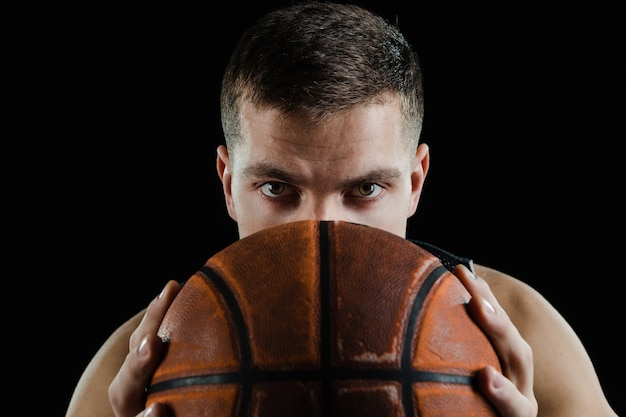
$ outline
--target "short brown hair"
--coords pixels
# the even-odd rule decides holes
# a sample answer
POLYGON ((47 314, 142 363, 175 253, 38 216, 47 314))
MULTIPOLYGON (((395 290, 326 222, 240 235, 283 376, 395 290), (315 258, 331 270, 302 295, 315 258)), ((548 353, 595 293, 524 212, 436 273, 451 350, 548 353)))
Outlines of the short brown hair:
POLYGON ((390 94, 398 94, 401 100, 405 123, 404 130, 408 141, 413 147, 417 146, 423 118, 423 94, 421 73, 416 53, 398 29, 382 17, 355 5, 320 2, 304 2, 270 12, 243 34, 228 63, 222 83, 221 102, 221 116, 226 143, 230 147, 240 139, 240 108, 244 99, 261 109, 278 109, 284 116, 295 115, 305 117, 314 122, 320 122, 327 116, 347 110, 356 105, 374 102, 385 98, 390 94))

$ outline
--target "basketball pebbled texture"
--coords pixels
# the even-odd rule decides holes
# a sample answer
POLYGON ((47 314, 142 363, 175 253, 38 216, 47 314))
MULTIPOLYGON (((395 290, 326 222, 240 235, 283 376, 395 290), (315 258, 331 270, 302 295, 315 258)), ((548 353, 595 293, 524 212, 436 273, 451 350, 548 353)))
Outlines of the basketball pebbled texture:
POLYGON ((167 403, 177 416, 238 416, 259 417, 282 416, 496 416, 495 411, 474 386, 474 373, 488 364, 500 369, 498 358, 488 339, 468 315, 465 306, 470 297, 463 285, 432 254, 403 238, 375 228, 344 222, 318 221, 299 221, 266 229, 239 240, 211 257, 199 271, 188 279, 169 309, 159 330, 160 336, 168 341, 168 349, 148 388, 147 405, 157 401, 167 403))

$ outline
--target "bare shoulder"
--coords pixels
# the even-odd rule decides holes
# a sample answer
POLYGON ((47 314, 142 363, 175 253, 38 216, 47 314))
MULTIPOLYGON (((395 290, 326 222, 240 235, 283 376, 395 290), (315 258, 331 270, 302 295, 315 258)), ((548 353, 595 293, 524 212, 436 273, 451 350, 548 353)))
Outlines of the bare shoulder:
POLYGON ((525 333, 525 330, 531 331, 535 325, 535 319, 543 317, 547 314, 555 319, 559 315, 542 295, 529 285, 522 281, 502 272, 486 266, 475 264, 474 266, 476 274, 487 282, 501 305, 506 311, 520 332, 525 333))
POLYGON ((138 326, 146 310, 138 313, 124 323, 111 334, 92 359, 83 373, 73 393, 65 417, 94 415, 94 410, 110 410, 111 408, 108 402, 108 387, 123 363, 129 351, 129 340, 132 333, 138 326))
POLYGON ((539 416, 579 415, 608 416, 617 416, 606 400, 593 365, 582 343, 572 328, 557 310, 536 290, 524 282, 500 271, 481 265, 474 265, 476 274, 488 283, 492 291, 522 336, 532 347, 535 367, 534 374, 535 394, 540 405, 539 416))

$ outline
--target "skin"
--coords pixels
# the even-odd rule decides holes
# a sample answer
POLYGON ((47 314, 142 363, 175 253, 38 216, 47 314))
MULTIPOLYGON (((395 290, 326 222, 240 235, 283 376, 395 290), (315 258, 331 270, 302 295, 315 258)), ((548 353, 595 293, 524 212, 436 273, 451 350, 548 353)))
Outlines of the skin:
MULTIPOLYGON (((281 117, 276 111, 256 109, 250 105, 243 105, 243 140, 230 154, 224 145, 218 148, 216 166, 222 184, 228 212, 238 225, 241 238, 270 226, 303 219, 351 221, 377 227, 405 237, 407 219, 415 213, 430 162, 427 144, 420 144, 413 154, 402 137, 399 102, 392 99, 382 103, 359 106, 316 127, 302 119, 281 117)), ((470 314, 490 338, 501 359, 504 376, 488 366, 478 374, 480 389, 503 416, 617 416, 605 399, 591 361, 577 336, 563 318, 539 293, 515 278, 481 265, 475 265, 475 274, 460 265, 454 271, 473 296, 469 304, 470 314)), ((67 416, 167 416, 167 410, 159 403, 144 411, 143 387, 147 386, 164 348, 156 333, 167 308, 181 287, 171 280, 148 307, 119 328, 103 346, 83 374, 69 406, 67 416)))

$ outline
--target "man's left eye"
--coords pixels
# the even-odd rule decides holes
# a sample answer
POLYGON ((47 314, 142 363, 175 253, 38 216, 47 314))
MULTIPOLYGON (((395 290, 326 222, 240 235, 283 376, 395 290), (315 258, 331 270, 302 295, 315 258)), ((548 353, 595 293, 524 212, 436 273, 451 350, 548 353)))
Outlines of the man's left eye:
POLYGON ((383 189, 380 185, 373 183, 363 183, 365 184, 361 184, 358 188, 358 191, 361 196, 368 197, 375 197, 379 195, 382 191, 383 189))

